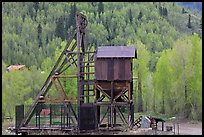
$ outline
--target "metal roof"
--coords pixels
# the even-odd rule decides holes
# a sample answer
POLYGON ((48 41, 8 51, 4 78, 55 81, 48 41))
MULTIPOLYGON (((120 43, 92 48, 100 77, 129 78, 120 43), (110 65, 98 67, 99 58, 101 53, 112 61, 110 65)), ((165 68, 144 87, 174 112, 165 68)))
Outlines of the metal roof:
POLYGON ((97 52, 97 53, 96 57, 99 58, 113 58, 117 57, 116 58, 120 57, 131 58, 137 58, 136 49, 136 47, 134 46, 101 46, 103 47, 98 47, 97 52))

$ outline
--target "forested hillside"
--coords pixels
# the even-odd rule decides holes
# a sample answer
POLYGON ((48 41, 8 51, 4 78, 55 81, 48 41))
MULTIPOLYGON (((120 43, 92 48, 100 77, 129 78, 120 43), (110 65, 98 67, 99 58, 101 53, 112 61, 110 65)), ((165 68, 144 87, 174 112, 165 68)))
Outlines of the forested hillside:
MULTIPOLYGON (((59 55, 76 26, 75 23, 75 15, 76 11, 80 11, 87 16, 88 22, 87 32, 88 34, 86 41, 88 46, 99 46, 110 45, 114 46, 121 45, 136 45, 138 52, 138 58, 134 62, 134 77, 138 78, 135 84, 135 109, 140 112, 159 113, 170 115, 181 115, 191 119, 202 119, 202 23, 202 15, 186 10, 174 3, 154 2, 83 2, 79 3, 67 2, 3 2, 2 5, 2 115, 7 116, 9 115, 14 116, 15 105, 20 104, 30 104, 37 94, 59 55), (28 68, 21 71, 16 71, 6 72, 6 67, 13 64, 23 64, 28 68)), ((77 95, 76 82, 70 81, 67 85, 67 92, 72 92, 73 97, 77 95)))
POLYGON ((202 2, 175 2, 177 3, 183 7, 192 11, 197 12, 202 14, 202 2))

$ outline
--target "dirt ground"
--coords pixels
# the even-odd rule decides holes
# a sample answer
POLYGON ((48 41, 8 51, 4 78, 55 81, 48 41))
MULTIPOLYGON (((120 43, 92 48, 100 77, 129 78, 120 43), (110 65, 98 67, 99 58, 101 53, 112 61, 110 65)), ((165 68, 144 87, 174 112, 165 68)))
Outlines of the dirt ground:
POLYGON ((173 122, 165 122, 164 125, 164 131, 161 131, 161 123, 158 123, 158 129, 157 131, 153 130, 150 127, 149 129, 139 128, 140 129, 133 128, 133 130, 121 131, 101 131, 97 133, 85 133, 83 134, 94 135, 127 135, 202 135, 202 122, 188 121, 181 121, 183 122, 178 122, 178 125, 175 121, 175 132, 174 129, 173 122), (166 130, 166 126, 172 126, 172 131, 168 131, 166 130), (178 129, 179 127, 179 131, 178 129))
MULTIPOLYGON (((202 122, 196 122, 182 121, 184 122, 180 122, 179 125, 179 134, 184 135, 202 135, 202 122)), ((178 133, 178 126, 176 123, 175 128, 176 126, 175 131, 177 135, 178 133)), ((169 124, 171 123, 166 123, 169 124)))
MULTIPOLYGON (((179 131, 178 129, 178 125, 176 122, 175 127, 175 133, 174 131, 174 127, 172 131, 166 131, 166 126, 172 126, 173 128, 173 123, 171 122, 165 122, 164 125, 164 131, 161 131, 161 125, 162 124, 158 123, 158 130, 156 131, 149 128, 150 129, 145 128, 147 129, 142 128, 136 129, 136 127, 133 128, 133 130, 121 131, 103 131, 93 132, 85 133, 81 133, 79 134, 86 135, 175 135, 173 134, 180 135, 202 135, 202 121, 198 122, 192 121, 181 121, 183 122, 179 122, 179 131)), ((2 135, 10 134, 10 135, 14 133, 11 133, 7 130, 4 128, 2 128, 2 135)), ((63 133, 61 134, 65 135, 68 133, 63 133)), ((54 133, 49 133, 52 134, 56 134, 54 133)), ((58 133, 57 133, 58 135, 60 134, 58 133)))
MULTIPOLYGON (((164 127, 164 131, 161 131, 161 124, 158 124, 158 130, 155 134, 155 131, 151 129, 141 129, 141 128, 134 131, 133 129, 133 131, 129 131, 130 134, 137 134, 152 135, 156 135, 154 134, 161 135, 202 135, 202 122, 199 122, 195 121, 197 122, 193 121, 195 122, 187 121, 181 121, 183 122, 178 122, 178 125, 175 121, 175 132, 173 126, 174 124, 171 122, 165 122, 164 127), (172 131, 168 131, 166 130, 166 126, 172 126, 172 131)), ((124 133, 127 135, 129 133, 124 133)))

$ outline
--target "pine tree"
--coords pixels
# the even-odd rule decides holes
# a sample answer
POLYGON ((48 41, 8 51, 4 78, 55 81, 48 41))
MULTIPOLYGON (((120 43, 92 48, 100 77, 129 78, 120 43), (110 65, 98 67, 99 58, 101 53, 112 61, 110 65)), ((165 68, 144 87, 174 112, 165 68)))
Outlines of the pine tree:
POLYGON ((200 29, 202 29, 202 18, 201 16, 200 25, 200 29))
POLYGON ((70 9, 71 7, 69 18, 66 18, 66 23, 65 27, 66 29, 71 27, 72 25, 74 29, 75 27, 76 29, 76 25, 75 21, 76 23, 75 19, 75 15, 77 11, 76 3, 75 3, 72 5, 71 5, 70 9))
POLYGON ((104 11, 104 6, 103 2, 99 2, 98 7, 98 13, 100 18, 101 12, 103 15, 104 11))
POLYGON ((192 28, 191 21, 191 15, 189 13, 189 18, 187 26, 188 28, 192 28))
POLYGON ((35 8, 34 20, 36 21, 37 16, 37 12, 39 9, 39 2, 34 2, 33 5, 34 10, 35 8))
POLYGON ((132 22, 133 18, 131 9, 129 9, 128 13, 129 21, 130 19, 130 24, 132 24, 132 22))
POLYGON ((38 44, 39 48, 42 47, 42 28, 40 22, 38 25, 37 31, 38 29, 38 44))
POLYGON ((138 16, 138 20, 142 20, 141 19, 143 15, 144 14, 140 11, 138 16))
POLYGON ((185 9, 183 7, 182 9, 182 14, 186 13, 185 12, 185 9))
POLYGON ((163 9, 160 5, 159 10, 160 17, 161 16, 163 16, 163 9))
POLYGON ((39 8, 39 2, 34 2, 33 4, 33 8, 35 9, 36 13, 39 8))
POLYGON ((64 31, 65 33, 64 29, 65 31, 64 24, 64 19, 62 16, 57 20, 56 25, 55 34, 56 36, 62 38, 60 39, 65 40, 65 36, 64 31))
POLYGON ((167 8, 165 8, 163 9, 164 15, 165 16, 166 16, 167 18, 168 14, 167 8))
POLYGON ((96 2, 91 2, 91 5, 95 7, 97 5, 96 2))

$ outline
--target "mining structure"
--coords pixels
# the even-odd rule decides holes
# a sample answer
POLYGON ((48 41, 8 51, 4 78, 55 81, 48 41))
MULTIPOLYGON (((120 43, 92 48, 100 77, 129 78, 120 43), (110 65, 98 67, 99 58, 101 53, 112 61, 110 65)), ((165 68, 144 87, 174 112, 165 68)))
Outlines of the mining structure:
POLYGON ((46 130, 60 130, 64 132, 75 131, 78 133, 87 131, 110 130, 115 130, 123 128, 132 128, 134 125, 134 115, 133 92, 133 59, 137 57, 136 46, 99 46, 95 49, 87 47, 85 39, 86 35, 86 29, 88 22, 85 15, 76 12, 76 28, 73 35, 70 39, 59 57, 36 98, 33 102, 32 106, 28 106, 20 105, 16 106, 16 118, 15 127, 9 128, 16 133, 28 134, 31 132, 46 130), (74 94, 66 86, 66 82, 71 82, 75 82, 77 86, 77 99, 70 98, 69 94, 74 94), (58 97, 52 98, 48 95, 50 90, 57 92, 58 97), (72 74, 66 72, 71 69, 72 74))

